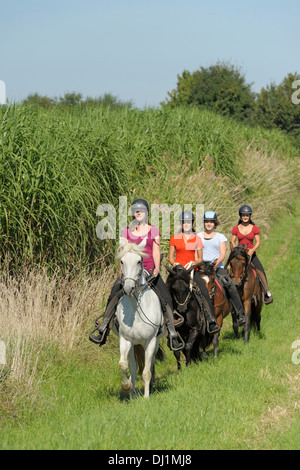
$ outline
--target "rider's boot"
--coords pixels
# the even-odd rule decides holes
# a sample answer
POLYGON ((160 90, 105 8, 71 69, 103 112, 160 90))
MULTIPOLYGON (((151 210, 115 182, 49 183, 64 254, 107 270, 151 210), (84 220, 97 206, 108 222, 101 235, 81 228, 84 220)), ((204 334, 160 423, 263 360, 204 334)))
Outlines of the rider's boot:
POLYGON ((89 340, 100 346, 105 344, 110 331, 109 324, 115 314, 116 308, 119 300, 122 294, 122 291, 119 291, 108 303, 105 310, 102 322, 96 325, 96 329, 89 335, 89 340), (96 331, 100 332, 97 336, 93 334, 96 331))
POLYGON ((246 320, 245 321, 244 309, 243 304, 241 300, 235 285, 232 279, 229 275, 225 275, 221 277, 222 281, 222 283, 225 288, 228 291, 230 299, 232 305, 237 318, 237 325, 239 326, 244 325, 246 320))
POLYGON ((273 298, 271 293, 269 289, 268 283, 265 275, 262 271, 256 268, 256 271, 259 277, 263 288, 264 294, 264 298, 263 300, 265 305, 270 304, 273 302, 273 298))
POLYGON ((168 332, 168 338, 169 336, 168 344, 169 348, 173 351, 178 351, 183 349, 184 345, 180 337, 176 331, 174 325, 174 320, 173 313, 171 307, 167 304, 163 306, 163 314, 168 332))
POLYGON ((209 334, 214 334, 220 332, 221 329, 213 310, 210 307, 208 302, 206 298, 202 295, 201 298, 198 294, 194 294, 200 308, 204 313, 204 314, 206 321, 206 328, 209 334), (205 303, 204 308, 203 307, 203 303, 204 305, 205 303))

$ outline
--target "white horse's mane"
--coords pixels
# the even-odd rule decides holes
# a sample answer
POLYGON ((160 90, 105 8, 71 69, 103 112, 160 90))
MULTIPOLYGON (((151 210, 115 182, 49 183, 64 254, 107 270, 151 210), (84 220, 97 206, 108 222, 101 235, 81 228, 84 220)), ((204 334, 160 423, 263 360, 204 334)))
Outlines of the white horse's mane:
POLYGON ((119 260, 126 254, 129 252, 134 253, 142 257, 143 258, 148 257, 148 254, 144 253, 138 246, 137 244, 133 243, 123 243, 121 242, 119 246, 118 252, 116 256, 116 259, 119 260))

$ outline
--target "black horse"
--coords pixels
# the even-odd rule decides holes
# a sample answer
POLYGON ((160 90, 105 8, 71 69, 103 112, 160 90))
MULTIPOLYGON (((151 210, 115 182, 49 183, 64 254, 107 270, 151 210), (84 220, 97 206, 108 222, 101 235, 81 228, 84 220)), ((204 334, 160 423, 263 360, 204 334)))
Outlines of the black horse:
MULTIPOLYGON (((169 273, 166 283, 172 297, 174 307, 180 319, 184 319, 176 324, 176 314, 175 317, 175 325, 185 343, 185 346, 182 351, 186 359, 187 367, 192 361, 196 362, 201 360, 200 348, 205 349, 210 345, 213 339, 213 335, 207 332, 206 321, 204 310, 210 308, 205 304, 206 300, 198 291, 197 296, 201 298, 202 309, 195 296, 196 285, 191 280, 190 274, 194 267, 187 270, 178 264, 175 268, 171 269, 167 267, 166 268, 169 273)), ((180 350, 173 353, 177 360, 178 369, 181 369, 180 360, 180 350)))

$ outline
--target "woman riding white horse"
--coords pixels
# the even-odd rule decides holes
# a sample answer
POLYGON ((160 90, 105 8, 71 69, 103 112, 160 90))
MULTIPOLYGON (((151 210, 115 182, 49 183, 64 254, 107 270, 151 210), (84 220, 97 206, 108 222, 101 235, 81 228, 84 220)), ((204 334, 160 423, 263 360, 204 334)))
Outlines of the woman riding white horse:
POLYGON ((127 243, 122 251, 119 252, 116 258, 121 260, 123 285, 124 294, 118 304, 116 311, 116 318, 118 326, 118 331, 115 331, 118 335, 120 339, 120 358, 119 363, 122 373, 122 379, 121 383, 123 391, 130 392, 135 397, 136 360, 135 355, 137 357, 145 385, 144 395, 145 399, 149 396, 151 380, 154 379, 154 365, 156 354, 159 349, 159 338, 163 336, 164 332, 164 323, 162 310, 159 298, 147 284, 143 267, 143 260, 147 256, 135 243, 127 243), (129 364, 130 378, 127 377, 127 372, 129 364))
MULTIPOLYGON (((160 275, 160 234, 158 228, 148 223, 149 206, 146 200, 142 199, 137 199, 132 203, 131 212, 133 219, 129 227, 122 232, 121 237, 126 243, 135 243, 148 255, 144 260, 144 267, 149 274, 152 271, 154 278, 151 283, 151 287, 156 293, 160 299, 169 336, 169 346, 172 351, 181 350, 184 346, 174 327, 173 307, 172 298, 166 285, 160 275)), ((104 344, 109 333, 109 324, 115 313, 115 309, 122 293, 122 280, 118 278, 114 285, 107 304, 102 323, 97 326, 99 332, 99 336, 90 335, 90 340, 101 346, 104 344)))

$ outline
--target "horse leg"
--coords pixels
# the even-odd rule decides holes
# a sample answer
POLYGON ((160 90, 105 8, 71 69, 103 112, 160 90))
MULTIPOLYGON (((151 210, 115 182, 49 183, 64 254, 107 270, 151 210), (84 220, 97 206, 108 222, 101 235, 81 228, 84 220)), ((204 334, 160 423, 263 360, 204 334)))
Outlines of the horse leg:
POLYGON ((250 326, 251 308, 251 298, 249 299, 247 299, 244 303, 245 318, 246 320, 244 327, 244 342, 247 344, 249 342, 250 330, 250 326))
POLYGON ((240 337, 239 334, 239 328, 237 322, 237 318, 235 312, 233 312, 231 313, 232 317, 232 322, 234 323, 232 323, 234 334, 235 332, 235 337, 238 339, 240 337))
POLYGON ((128 362, 127 358, 130 350, 132 346, 130 342, 126 340, 121 336, 120 339, 120 356, 119 365, 121 369, 122 375, 121 386, 123 391, 128 393, 132 390, 132 386, 131 377, 127 378, 128 362))
POLYGON ((180 370, 181 370, 180 355, 180 351, 174 351, 173 353, 176 359, 177 363, 177 369, 180 370))
POLYGON ((144 383, 144 398, 148 398, 149 397, 150 389, 150 383, 152 375, 151 371, 154 363, 155 357, 155 353, 157 346, 157 338, 153 337, 150 341, 145 349, 145 364, 144 369, 142 375, 144 383))
POLYGON ((136 364, 134 351, 134 347, 131 347, 131 348, 128 355, 129 361, 129 367, 130 375, 129 380, 131 380, 131 384, 132 388, 130 392, 130 394, 134 399, 136 396, 135 382, 136 376, 136 372, 137 368, 136 364))
POLYGON ((222 327, 223 321, 223 311, 217 310, 215 313, 217 320, 218 323, 220 327, 220 331, 214 334, 213 341, 214 353, 214 357, 217 358, 218 352, 219 340, 220 332, 222 327))
POLYGON ((220 333, 218 332, 217 334, 216 332, 213 338, 214 355, 215 358, 217 358, 218 353, 219 339, 220 333))
POLYGON ((199 330, 195 329, 192 329, 190 332, 188 339, 185 346, 186 356, 186 366, 190 365, 191 361, 191 353, 194 342, 197 337, 199 333, 199 330))

